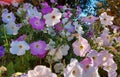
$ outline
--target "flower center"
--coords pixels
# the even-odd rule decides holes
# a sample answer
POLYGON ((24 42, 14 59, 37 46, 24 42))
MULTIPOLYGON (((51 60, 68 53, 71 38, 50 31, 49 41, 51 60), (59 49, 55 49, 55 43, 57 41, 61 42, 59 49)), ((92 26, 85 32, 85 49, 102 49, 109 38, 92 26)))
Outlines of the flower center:
POLYGON ((88 70, 90 66, 88 65, 86 65, 86 67, 88 70))
POLYGON ((57 18, 53 15, 52 18, 53 19, 57 18))
POLYGON ((19 45, 19 48, 22 49, 24 47, 21 45, 19 45))
POLYGON ((105 55, 103 58, 103 61, 106 61, 107 59, 107 57, 105 55))
POLYGON ((103 20, 106 21, 108 19, 104 18, 103 20))
POLYGON ((85 47, 82 45, 80 45, 80 49, 83 49, 85 47))
POLYGON ((15 27, 13 26, 10 28, 15 29, 15 27))
POLYGON ((88 19, 91 19, 93 17, 89 16, 88 19))
POLYGON ((6 16, 9 18, 11 18, 11 16, 6 16))
POLYGON ((35 24, 38 25, 39 23, 39 21, 36 21, 35 24))
POLYGON ((72 74, 75 76, 76 75, 76 71, 74 70, 73 69, 72 74))
POLYGON ((95 56, 92 57, 94 61, 96 58, 95 56))

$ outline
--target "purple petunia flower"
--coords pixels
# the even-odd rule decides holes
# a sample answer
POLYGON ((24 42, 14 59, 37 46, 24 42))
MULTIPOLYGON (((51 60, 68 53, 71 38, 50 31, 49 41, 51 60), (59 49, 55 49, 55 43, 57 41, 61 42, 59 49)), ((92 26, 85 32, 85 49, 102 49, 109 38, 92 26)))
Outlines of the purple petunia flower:
POLYGON ((45 57, 45 56, 47 52, 46 48, 47 46, 46 42, 44 41, 38 40, 40 41, 34 42, 31 44, 30 45, 31 54, 41 58, 45 57))
POLYGON ((53 8, 49 7, 46 7, 42 8, 42 14, 44 15, 52 12, 53 10, 53 8))
POLYGON ((34 18, 30 18, 29 22, 32 26, 34 29, 39 30, 43 30, 44 29, 45 21, 46 20, 41 20, 37 17, 32 17, 34 18))
POLYGON ((5 52, 4 54, 4 50, 3 46, 0 46, 0 57, 4 56, 5 52))

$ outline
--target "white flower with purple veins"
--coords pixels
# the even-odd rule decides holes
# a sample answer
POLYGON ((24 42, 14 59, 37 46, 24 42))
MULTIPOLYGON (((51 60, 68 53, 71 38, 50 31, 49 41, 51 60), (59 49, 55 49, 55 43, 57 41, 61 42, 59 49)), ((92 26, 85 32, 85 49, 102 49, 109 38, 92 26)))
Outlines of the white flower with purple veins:
POLYGON ((2 21, 5 23, 9 23, 10 21, 10 23, 15 21, 16 18, 12 12, 8 13, 8 10, 5 9, 5 11, 3 11, 2 16, 2 21))
POLYGON ((18 34, 18 30, 21 28, 17 26, 18 25, 14 23, 16 22, 11 22, 3 26, 7 29, 6 30, 8 35, 17 35, 18 34))
POLYGON ((50 68, 48 68, 45 66, 39 65, 35 67, 34 70, 29 70, 28 73, 28 77, 57 77, 57 75, 51 72, 50 68))
POLYGON ((9 45, 11 46, 10 51, 11 54, 15 54, 19 56, 24 55, 26 50, 29 50, 30 47, 29 46, 25 41, 11 41, 13 42, 9 45))
POLYGON ((83 77, 83 69, 80 64, 77 60, 78 59, 71 59, 70 64, 68 64, 66 68, 64 70, 64 77, 83 77))
POLYGON ((101 24, 108 26, 106 25, 113 25, 113 22, 111 22, 115 19, 113 18, 115 17, 107 15, 107 13, 106 12, 102 13, 99 17, 101 22, 101 24))
POLYGON ((53 8, 53 11, 52 12, 45 15, 42 17, 46 20, 45 21, 47 27, 53 26, 60 22, 60 18, 62 17, 62 13, 60 13, 60 12, 57 8, 53 8))
POLYGON ((83 25, 78 24, 77 20, 76 22, 73 22, 73 24, 75 27, 75 31, 79 32, 77 33, 81 35, 85 33, 84 32, 82 26, 83 25))
POLYGON ((40 20, 42 15, 41 13, 40 11, 39 13, 36 7, 31 8, 33 7, 29 8, 28 7, 27 14, 26 18, 28 19, 34 17, 38 17, 40 20))

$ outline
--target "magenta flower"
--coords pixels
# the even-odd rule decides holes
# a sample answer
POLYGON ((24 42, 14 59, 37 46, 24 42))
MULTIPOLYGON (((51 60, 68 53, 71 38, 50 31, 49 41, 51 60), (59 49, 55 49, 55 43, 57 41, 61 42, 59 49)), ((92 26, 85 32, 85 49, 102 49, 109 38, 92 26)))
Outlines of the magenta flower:
POLYGON ((87 52, 89 52, 91 48, 87 40, 84 38, 80 36, 78 40, 77 40, 72 44, 75 55, 83 57, 85 56, 87 52))
POLYGON ((91 15, 89 16, 88 16, 84 18, 82 18, 82 21, 92 24, 97 20, 100 18, 96 17, 95 17, 91 15))
POLYGON ((40 41, 34 42, 31 44, 30 45, 31 54, 41 58, 45 57, 45 56, 47 52, 45 49, 46 49, 47 45, 45 41, 44 41, 38 40, 40 41))
POLYGON ((49 7, 46 7, 42 8, 42 14, 44 15, 52 12, 53 10, 53 8, 49 7))
POLYGON ((46 20, 41 20, 37 17, 32 17, 34 18, 30 18, 29 22, 32 26, 34 29, 39 30, 43 30, 44 29, 45 21, 46 20))
POLYGON ((61 25, 63 25, 61 21, 60 23, 59 23, 54 26, 57 32, 58 31, 62 31, 63 30, 63 26, 61 25))
POLYGON ((85 71, 86 71, 90 68, 89 67, 93 65, 92 59, 90 58, 85 58, 85 59, 80 62, 80 63, 82 66, 84 70, 85 71))

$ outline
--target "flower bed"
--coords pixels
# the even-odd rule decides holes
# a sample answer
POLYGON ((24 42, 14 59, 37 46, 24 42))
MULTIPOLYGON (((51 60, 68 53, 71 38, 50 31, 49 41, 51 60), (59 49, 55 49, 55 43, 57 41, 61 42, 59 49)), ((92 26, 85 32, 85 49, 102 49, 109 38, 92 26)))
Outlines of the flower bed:
MULTIPOLYGON (((52 0, 50 4, 47 4, 49 3, 43 1, 38 3, 40 5, 34 5, 30 3, 22 2, 22 0, 4 0, 0 1, 0 16, 1 14, 0 23, 0 62, 1 60, 0 66, 1 64, 0 71, 0 77, 56 77, 118 77, 120 74, 120 47, 120 25, 118 21, 119 21, 119 12, 116 8, 114 15, 110 9, 113 9, 113 7, 109 7, 109 9, 102 11, 99 12, 97 16, 89 15, 85 17, 81 17, 78 15, 80 15, 82 11, 80 7, 81 6, 78 6, 74 8, 70 8, 69 5, 59 5, 56 1, 52 0)), ((119 4, 116 7, 120 4, 118 1, 119 4)))

